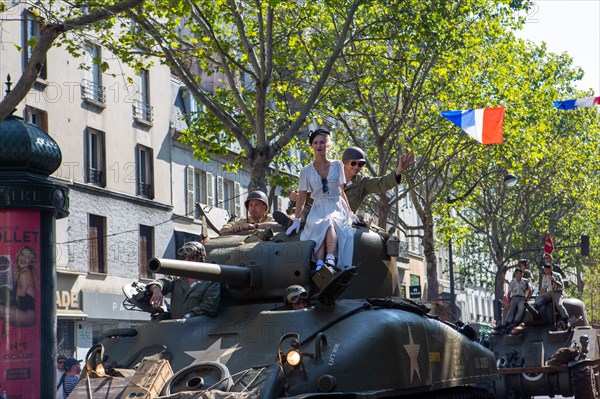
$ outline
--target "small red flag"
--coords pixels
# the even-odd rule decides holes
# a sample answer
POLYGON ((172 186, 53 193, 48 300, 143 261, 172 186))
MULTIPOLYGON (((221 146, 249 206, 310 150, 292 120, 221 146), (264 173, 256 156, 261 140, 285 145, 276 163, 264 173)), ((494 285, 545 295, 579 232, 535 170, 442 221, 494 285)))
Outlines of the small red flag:
POLYGON ((543 252, 551 255, 554 249, 554 245, 550 234, 548 232, 546 235, 546 238, 543 250, 545 251, 543 252))

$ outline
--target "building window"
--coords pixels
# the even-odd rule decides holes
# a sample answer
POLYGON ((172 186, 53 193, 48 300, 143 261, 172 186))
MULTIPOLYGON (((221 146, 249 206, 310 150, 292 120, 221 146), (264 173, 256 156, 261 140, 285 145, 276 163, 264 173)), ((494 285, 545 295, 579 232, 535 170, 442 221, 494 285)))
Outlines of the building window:
POLYGON ((81 96, 83 100, 94 105, 99 105, 103 106, 106 101, 105 88, 102 84, 101 54, 101 50, 99 46, 89 43, 85 44, 85 77, 81 83, 81 96))
POLYGON ((57 320, 57 350, 56 348, 57 355, 62 355, 68 357, 72 357, 75 352, 76 348, 75 339, 75 324, 74 320, 61 318, 59 317, 57 320))
POLYGON ((97 273, 106 274, 107 270, 106 259, 107 261, 106 250, 107 247, 106 242, 106 218, 101 216, 90 214, 88 223, 89 227, 88 234, 89 244, 89 271, 92 273, 97 273))
POLYGON ((105 163, 105 137, 104 133, 88 127, 86 134, 86 166, 87 164, 86 173, 86 182, 95 184, 102 187, 106 187, 105 172, 106 168, 105 163))
POLYGON ((234 182, 230 180, 224 179, 223 184, 223 208, 228 211, 231 216, 240 217, 240 213, 236 213, 236 199, 234 192, 235 191, 234 186, 234 182))
POLYGON ((148 269, 148 263, 154 256, 154 228, 150 226, 140 225, 139 236, 139 272, 140 278, 153 279, 153 274, 148 269))
POLYGON ((25 115, 24 119, 28 122, 35 125, 44 131, 48 133, 48 119, 47 112, 29 106, 25 106, 25 115))
MULTIPOLYGON (((39 40, 41 33, 42 25, 39 18, 30 12, 25 12, 23 20, 25 25, 23 31, 24 33, 23 38, 24 42, 23 49, 25 47, 23 68, 27 65, 32 55, 33 49, 39 40)), ((44 57, 38 76, 42 79, 47 79, 46 57, 44 57)))
POLYGON ((137 174, 137 192, 136 194, 150 199, 154 198, 153 193, 153 158, 152 149, 144 146, 138 145, 136 154, 137 174))
POLYGON ((194 219, 199 219, 201 217, 200 213, 194 204, 199 203, 206 204, 206 181, 207 175, 204 171, 196 169, 191 166, 186 166, 186 216, 190 217, 193 215, 194 219))
POLYGON ((151 124, 153 121, 153 108, 150 104, 149 73, 147 70, 142 70, 138 75, 138 86, 137 99, 133 103, 133 116, 136 121, 147 124, 151 124))

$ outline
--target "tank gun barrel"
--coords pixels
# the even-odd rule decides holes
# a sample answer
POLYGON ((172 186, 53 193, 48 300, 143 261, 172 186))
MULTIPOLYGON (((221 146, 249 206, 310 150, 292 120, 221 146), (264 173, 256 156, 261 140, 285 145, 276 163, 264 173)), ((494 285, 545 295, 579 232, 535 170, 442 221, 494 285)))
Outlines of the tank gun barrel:
POLYGON ((244 267, 234 266, 211 263, 187 261, 159 258, 152 258, 148 264, 148 268, 151 272, 178 276, 195 278, 207 281, 211 281, 230 284, 240 287, 249 287, 251 280, 251 269, 244 267))

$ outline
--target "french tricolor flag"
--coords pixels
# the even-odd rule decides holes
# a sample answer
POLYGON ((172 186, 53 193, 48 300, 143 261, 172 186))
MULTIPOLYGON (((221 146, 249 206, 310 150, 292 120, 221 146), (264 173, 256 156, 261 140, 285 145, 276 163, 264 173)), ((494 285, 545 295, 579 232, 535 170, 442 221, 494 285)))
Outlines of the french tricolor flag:
POLYGON ((556 108, 563 110, 570 110, 582 107, 585 108, 590 108, 595 106, 600 105, 600 96, 598 97, 590 97, 577 99, 558 101, 554 101, 553 103, 556 108))
POLYGON ((489 108, 451 111, 442 111, 441 115, 455 124, 480 143, 488 145, 491 144, 500 144, 504 141, 502 132, 505 107, 498 107, 496 108, 489 108))

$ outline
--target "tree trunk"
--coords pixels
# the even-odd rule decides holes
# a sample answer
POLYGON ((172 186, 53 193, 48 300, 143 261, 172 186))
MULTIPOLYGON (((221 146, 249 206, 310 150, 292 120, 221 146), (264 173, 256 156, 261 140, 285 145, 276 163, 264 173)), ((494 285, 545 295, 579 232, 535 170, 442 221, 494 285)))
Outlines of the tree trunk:
POLYGON ((502 309, 499 305, 499 303, 504 303, 504 290, 506 270, 506 266, 502 264, 497 266, 498 270, 496 274, 495 281, 494 312, 494 316, 498 325, 502 322, 502 309))
POLYGON ((272 158, 268 150, 263 150, 255 149, 254 156, 250 158, 251 166, 251 174, 248 188, 248 192, 259 190, 268 193, 267 176, 268 169, 272 158))
POLYGON ((434 230, 431 215, 429 215, 424 221, 423 225, 424 227, 424 233, 422 241, 427 267, 427 279, 428 283, 427 296, 427 301, 433 302, 437 303, 439 295, 438 288, 439 287, 437 271, 437 262, 435 254, 434 235, 434 230))
MULTIPOLYGON (((377 225, 383 228, 387 231, 387 223, 390 207, 389 200, 385 194, 382 194, 378 203, 378 211, 377 209, 378 216, 378 220, 377 225)), ((397 226, 394 226, 394 229, 397 229, 397 226)))

